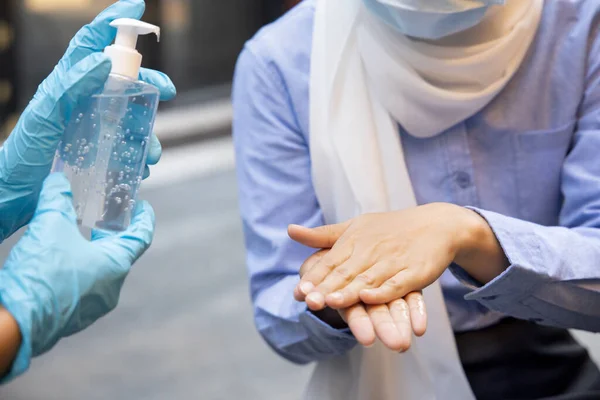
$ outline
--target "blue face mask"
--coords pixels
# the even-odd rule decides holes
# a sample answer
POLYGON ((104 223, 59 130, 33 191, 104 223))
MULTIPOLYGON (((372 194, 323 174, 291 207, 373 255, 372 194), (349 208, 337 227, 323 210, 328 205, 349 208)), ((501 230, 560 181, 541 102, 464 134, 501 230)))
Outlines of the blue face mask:
POLYGON ((504 4, 506 0, 363 0, 367 8, 389 25, 405 35, 417 38, 435 40, 470 28, 481 22, 490 6, 496 4, 504 4))

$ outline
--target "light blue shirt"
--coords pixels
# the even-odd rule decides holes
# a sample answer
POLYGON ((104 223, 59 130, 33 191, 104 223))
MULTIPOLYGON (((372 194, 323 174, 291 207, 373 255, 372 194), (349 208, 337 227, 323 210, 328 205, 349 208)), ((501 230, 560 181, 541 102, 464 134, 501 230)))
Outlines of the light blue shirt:
MULTIPOLYGON (((577 0, 547 2, 536 40, 519 71, 502 93, 481 112, 432 139, 416 139, 399 128, 408 168, 419 203, 446 202, 475 208, 491 225, 512 265, 501 276, 481 288, 457 267, 443 275, 442 283, 450 318, 455 331, 468 331, 490 326, 506 315, 554 326, 600 331, 600 41, 598 37, 600 5, 594 1, 577 0)), ((285 228, 291 223, 314 227, 325 223, 312 185, 309 146, 309 81, 314 0, 306 0, 283 18, 260 31, 246 46, 239 59, 234 84, 234 131, 242 213, 256 325, 261 334, 277 352, 292 361, 305 363, 348 352, 357 342, 347 330, 335 330, 309 313, 303 303, 295 302, 292 294, 301 264, 313 251, 289 240, 285 228)))

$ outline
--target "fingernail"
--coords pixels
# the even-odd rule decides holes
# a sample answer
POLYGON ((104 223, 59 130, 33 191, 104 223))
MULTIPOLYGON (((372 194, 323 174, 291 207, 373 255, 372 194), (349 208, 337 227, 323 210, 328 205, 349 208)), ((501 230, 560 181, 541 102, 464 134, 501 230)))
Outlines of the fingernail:
POLYGON ((364 347, 368 349, 372 348, 374 345, 374 343, 373 343, 369 345, 365 345, 364 347))
POLYGON ((344 301, 344 297, 342 293, 338 292, 334 292, 336 293, 333 293, 328 296, 329 300, 333 302, 340 303, 344 301))
POLYGON ((318 305, 321 305, 323 302, 323 295, 320 293, 316 292, 313 292, 309 294, 308 295, 306 299, 306 300, 318 305))
POLYGON ((304 295, 308 295, 314 288, 314 284, 313 284, 310 282, 303 282, 300 286, 300 290, 304 295))

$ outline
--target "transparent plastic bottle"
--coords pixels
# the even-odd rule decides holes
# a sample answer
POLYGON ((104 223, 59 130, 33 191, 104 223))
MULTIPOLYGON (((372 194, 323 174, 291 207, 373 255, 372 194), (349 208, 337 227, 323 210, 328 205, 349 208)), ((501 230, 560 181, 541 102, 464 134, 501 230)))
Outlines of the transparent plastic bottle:
POLYGON ((115 44, 104 51, 112 58, 113 69, 102 93, 93 96, 80 103, 74 112, 57 151, 52 172, 63 172, 71 182, 74 204, 79 223, 85 227, 119 231, 126 229, 130 222, 146 162, 150 138, 161 92, 155 87, 137 79, 142 57, 134 50, 138 34, 159 33, 158 27, 135 20, 122 19, 114 21, 112 25, 119 28, 115 44))

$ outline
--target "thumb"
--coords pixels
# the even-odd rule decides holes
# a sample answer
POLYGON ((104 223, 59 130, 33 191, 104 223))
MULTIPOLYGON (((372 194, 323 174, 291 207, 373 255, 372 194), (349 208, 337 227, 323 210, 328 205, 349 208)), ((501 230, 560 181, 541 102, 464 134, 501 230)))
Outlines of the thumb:
POLYGON ((0 157, 0 170, 15 181, 30 179, 31 167, 37 166, 47 168, 52 162, 57 146, 63 135, 67 124, 81 100, 94 94, 102 88, 110 72, 111 62, 106 56, 100 53, 95 53, 80 62, 70 70, 66 71, 58 67, 54 71, 40 86, 35 96, 21 116, 16 127, 4 144, 4 157, 0 157), (8 158, 9 153, 14 156, 8 158))
POLYGON ((147 165, 156 165, 159 161, 162 155, 162 146, 157 136, 153 133, 151 136, 150 141, 148 146, 147 165))
POLYGON ((344 233, 351 224, 351 220, 340 224, 326 225, 315 228, 309 228, 296 225, 289 225, 288 230, 288 234, 291 239, 308 247, 325 249, 333 247, 337 241, 344 233))
POLYGON ((125 231, 114 234, 106 231, 94 231, 93 243, 99 245, 105 250, 105 254, 111 258, 119 265, 129 267, 142 256, 149 247, 152 242, 154 236, 155 222, 155 215, 153 210, 149 203, 145 201, 141 201, 137 205, 135 212, 130 225, 125 231))
POLYGON ((45 180, 40 195, 37 208, 31 225, 35 225, 37 222, 44 221, 42 225, 56 229, 56 224, 63 222, 67 222, 75 227, 77 221, 77 217, 73 205, 73 199, 70 184, 66 177, 61 173, 56 173, 48 176, 45 180))

